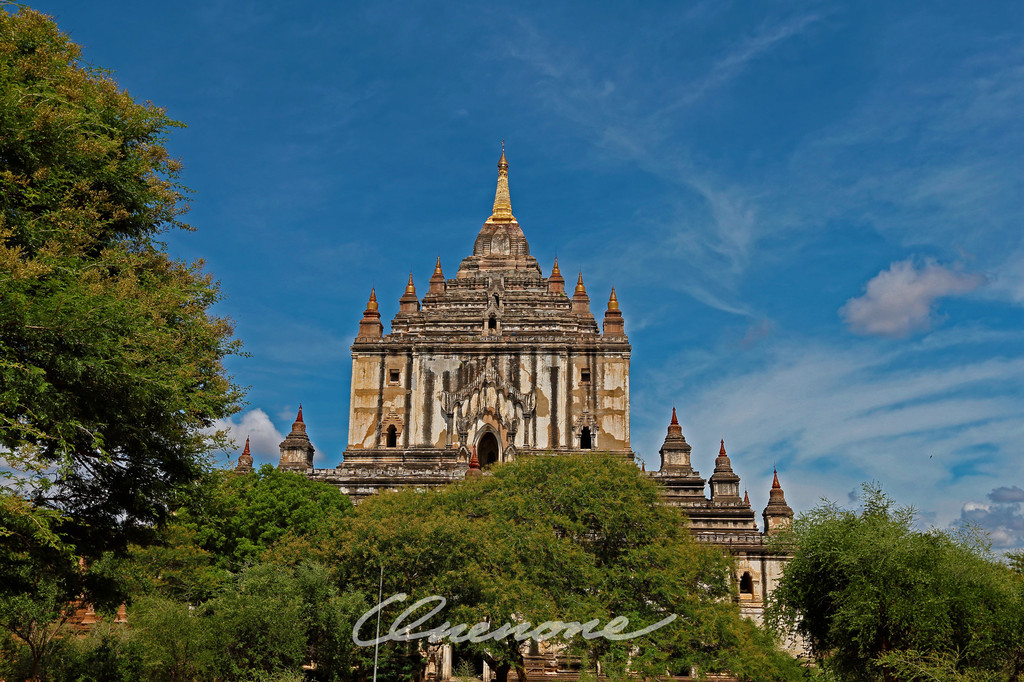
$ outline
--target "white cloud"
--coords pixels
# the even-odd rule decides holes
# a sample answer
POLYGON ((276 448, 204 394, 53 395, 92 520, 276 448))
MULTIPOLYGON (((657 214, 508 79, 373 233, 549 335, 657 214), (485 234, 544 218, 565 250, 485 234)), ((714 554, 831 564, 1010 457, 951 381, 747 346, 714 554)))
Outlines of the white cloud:
POLYGON ((240 414, 232 418, 217 420, 215 424, 215 430, 226 430, 229 437, 235 442, 236 450, 230 457, 235 461, 241 453, 247 436, 250 440, 250 450, 256 464, 265 463, 276 464, 279 458, 279 444, 284 440, 284 436, 276 428, 265 411, 257 408, 240 414))
POLYGON ((1024 547, 1024 516, 1021 509, 1021 501, 1024 492, 1015 486, 1011 488, 1003 487, 993 489, 988 495, 992 503, 969 501, 963 505, 958 523, 966 523, 978 526, 987 532, 994 548, 999 549, 1016 549, 1024 547))
POLYGON ((909 259, 892 263, 888 270, 883 270, 866 284, 864 295, 849 300, 839 312, 851 330, 859 334, 898 338, 907 336, 913 332, 926 330, 931 326, 933 304, 938 298, 970 292, 983 284, 985 279, 979 275, 954 271, 929 261, 920 269, 909 259))

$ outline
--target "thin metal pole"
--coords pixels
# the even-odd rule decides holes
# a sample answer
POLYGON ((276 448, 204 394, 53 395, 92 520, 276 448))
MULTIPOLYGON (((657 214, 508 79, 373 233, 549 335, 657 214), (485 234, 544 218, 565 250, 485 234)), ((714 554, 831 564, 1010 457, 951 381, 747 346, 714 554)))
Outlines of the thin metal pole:
POLYGON ((381 563, 379 592, 378 597, 378 614, 376 630, 375 643, 374 663, 373 682, 376 682, 377 678, 378 657, 381 610, 379 607, 382 600, 383 574, 383 565, 381 563))

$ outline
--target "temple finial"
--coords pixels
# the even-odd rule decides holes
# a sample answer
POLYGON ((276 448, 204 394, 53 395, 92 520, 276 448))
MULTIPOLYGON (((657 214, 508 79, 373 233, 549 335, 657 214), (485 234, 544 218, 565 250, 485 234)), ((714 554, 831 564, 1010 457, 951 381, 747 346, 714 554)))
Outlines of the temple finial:
POLYGON ((410 293, 415 295, 415 287, 413 281, 413 275, 414 274, 410 273, 407 285, 404 293, 410 294, 410 293))
POLYGON ((301 402, 298 409, 298 411, 296 421, 296 422, 300 423, 304 423, 301 402))
POLYGON ((676 409, 677 408, 673 407, 670 425, 677 425, 679 424, 677 418, 676 409))
POLYGON ((778 479, 777 470, 773 470, 774 476, 772 487, 772 489, 781 489, 781 486, 778 479))
POLYGON ((502 153, 498 163, 498 167, 499 173, 494 203, 491 217, 486 221, 489 223, 505 223, 516 222, 511 206, 508 182, 508 163, 505 155, 504 146, 504 141, 502 141, 502 153))
POLYGON ((586 292, 582 276, 582 271, 579 272, 578 281, 575 290, 576 293, 584 293, 586 292))
POLYGON ((251 454, 250 451, 250 438, 247 436, 245 444, 242 455, 247 456, 251 454))
POLYGON ((721 440, 721 445, 719 455, 721 457, 723 457, 727 456, 726 450, 724 444, 724 439, 721 440))
POLYGON ((619 306, 614 287, 612 287, 610 298, 608 304, 608 310, 615 311, 619 310, 619 306))
POLYGON ((438 255, 436 263, 434 274, 437 275, 441 275, 444 273, 442 273, 440 257, 438 255))
POLYGON ((375 288, 372 288, 367 307, 368 310, 378 310, 378 303, 375 294, 375 288))

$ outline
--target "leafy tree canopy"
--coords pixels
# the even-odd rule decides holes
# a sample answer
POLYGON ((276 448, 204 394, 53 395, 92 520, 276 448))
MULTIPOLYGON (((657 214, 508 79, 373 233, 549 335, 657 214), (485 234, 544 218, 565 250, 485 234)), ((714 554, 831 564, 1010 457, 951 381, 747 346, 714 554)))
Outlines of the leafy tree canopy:
POLYGON ((1024 669, 1024 581, 1019 574, 990 555, 987 544, 971 531, 951 533, 916 530, 914 510, 898 506, 877 487, 864 486, 863 508, 857 512, 826 503, 796 518, 792 534, 779 540, 795 552, 771 598, 769 620, 781 629, 796 629, 807 639, 821 664, 845 680, 908 679, 932 680, 1017 679, 1024 669))
POLYGON ((221 360, 238 349, 228 321, 209 315, 209 308, 220 296, 216 283, 195 264, 172 260, 154 238, 170 228, 184 228, 187 190, 178 183, 180 165, 163 147, 168 130, 182 126, 154 104, 137 104, 107 73, 82 63, 80 49, 47 17, 28 9, 0 9, 0 301, 0 444, 8 467, 2 492, 26 495, 39 508, 58 509, 68 517, 62 528, 65 538, 94 553, 124 543, 132 531, 164 517, 175 487, 200 475, 213 442, 207 431, 215 420, 236 411, 239 392, 225 375, 221 360))
MULTIPOLYGON (((411 597, 384 616, 384 627, 415 599, 436 594, 449 600, 445 611, 420 629, 451 623, 503 623, 600 620, 602 627, 617 615, 629 618, 629 632, 677 613, 678 619, 648 635, 625 641, 570 639, 561 642, 589 661, 600 661, 604 674, 662 674, 695 666, 704 672, 728 669, 743 679, 786 679, 799 673, 794 661, 777 650, 772 640, 740 617, 731 597, 730 560, 717 548, 700 545, 691 537, 680 514, 660 503, 656 486, 628 462, 610 455, 584 455, 568 457, 525 457, 493 469, 493 475, 437 490, 376 495, 362 503, 342 534, 340 548, 332 563, 338 566, 342 583, 375 594, 381 565, 384 569, 384 596, 405 591, 411 597)), ((487 658, 503 677, 512 671, 525 680, 524 660, 518 643, 511 636, 500 641, 459 645, 487 658)))

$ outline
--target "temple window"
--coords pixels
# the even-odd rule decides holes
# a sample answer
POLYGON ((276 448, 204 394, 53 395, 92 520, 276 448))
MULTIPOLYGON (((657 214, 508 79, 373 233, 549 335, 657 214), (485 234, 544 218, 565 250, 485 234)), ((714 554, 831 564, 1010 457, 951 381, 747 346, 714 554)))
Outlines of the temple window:
POLYGON ((401 375, 399 370, 395 369, 391 369, 389 372, 389 383, 394 385, 395 384, 399 384, 401 375))
POLYGON ((496 330, 497 328, 497 321, 496 317, 493 315, 489 317, 488 328, 491 330, 496 330))
POLYGON ((591 432, 589 427, 583 427, 580 437, 580 449, 592 449, 592 441, 591 432))
POLYGON ((590 369, 588 368, 583 368, 581 371, 581 383, 589 383, 591 378, 590 369))
POLYGON ((393 425, 388 427, 386 434, 386 447, 392 448, 397 447, 397 428, 393 425))

